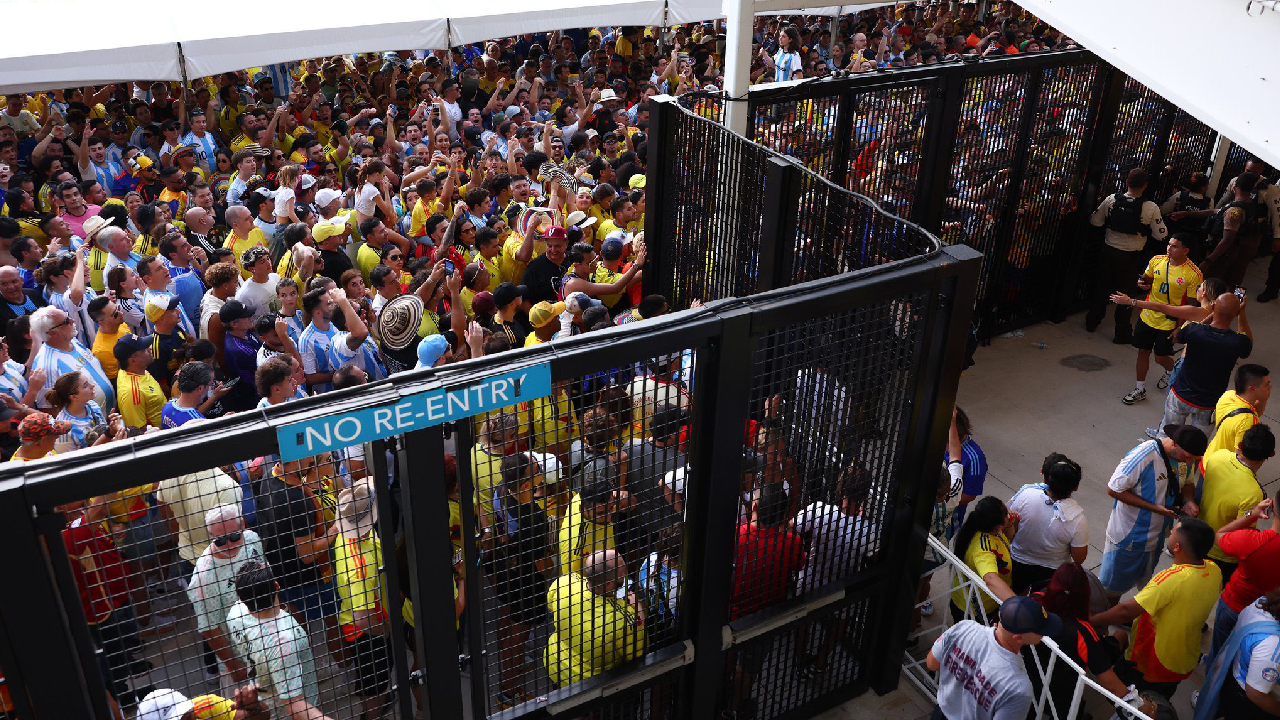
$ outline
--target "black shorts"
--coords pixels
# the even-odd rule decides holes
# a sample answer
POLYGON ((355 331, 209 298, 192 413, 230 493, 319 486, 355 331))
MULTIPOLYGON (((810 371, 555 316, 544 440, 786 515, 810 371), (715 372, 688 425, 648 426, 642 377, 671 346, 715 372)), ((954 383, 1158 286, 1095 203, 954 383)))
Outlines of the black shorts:
POLYGON ((1156 355, 1165 357, 1172 356, 1174 352, 1172 337, 1173 330, 1159 330, 1148 325, 1139 317, 1134 331, 1132 343, 1134 347, 1143 350, 1153 350, 1156 355))
POLYGON ((354 691, 356 695, 363 697, 375 696, 386 692, 389 686, 391 666, 391 655, 390 638, 386 635, 375 636, 363 631, 355 641, 347 640, 347 651, 353 660, 354 672, 356 681, 354 691))

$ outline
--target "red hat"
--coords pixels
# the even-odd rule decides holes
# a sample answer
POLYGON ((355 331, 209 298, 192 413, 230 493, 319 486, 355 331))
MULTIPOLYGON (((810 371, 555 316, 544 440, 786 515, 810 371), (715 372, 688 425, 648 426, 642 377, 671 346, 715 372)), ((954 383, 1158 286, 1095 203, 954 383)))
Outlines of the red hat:
POLYGON ((558 225, 553 225, 547 229, 544 235, 544 239, 549 240, 553 239, 562 240, 568 240, 567 230, 563 227, 558 225))
POLYGON ((53 436, 60 436, 67 433, 71 430, 71 423, 66 421, 56 421, 47 414, 37 412, 25 417, 19 425, 19 434, 21 441, 25 443, 34 442, 53 436))

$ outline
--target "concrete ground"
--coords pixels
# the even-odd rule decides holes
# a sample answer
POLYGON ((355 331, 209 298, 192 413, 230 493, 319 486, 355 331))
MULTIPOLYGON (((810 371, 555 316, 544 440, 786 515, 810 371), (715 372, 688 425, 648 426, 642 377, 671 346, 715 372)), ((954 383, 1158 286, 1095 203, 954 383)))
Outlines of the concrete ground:
MULTIPOLYGON (((1076 498, 1084 508, 1090 524, 1090 548, 1085 567, 1096 572, 1101 560, 1105 528, 1113 501, 1106 493, 1106 483, 1121 458, 1145 437, 1145 428, 1159 424, 1165 393, 1154 388, 1163 371, 1153 363, 1147 379, 1148 400, 1126 407, 1120 400, 1134 385, 1136 352, 1132 347, 1113 344, 1111 317, 1094 333, 1085 332, 1082 312, 1059 324, 1043 323, 1025 329, 1023 337, 997 338, 976 353, 976 365, 964 373, 959 387, 959 403, 974 423, 973 435, 986 454, 989 466, 984 492, 1007 501, 1022 484, 1040 481, 1039 466, 1048 452, 1061 452, 1082 465, 1084 479, 1076 498)), ((819 717, 829 720, 858 717, 911 718, 927 717, 927 710, 912 714, 922 701, 904 677, 899 690, 885 697, 866 695, 819 717)), ((1249 360, 1280 372, 1280 302, 1265 304, 1249 302, 1245 308, 1254 334, 1254 350, 1249 360)), ((1173 700, 1180 717, 1190 717, 1190 694, 1202 677, 1200 672, 1184 684, 1173 700)), ((1245 281, 1251 299, 1262 291, 1268 259, 1255 261, 1245 281)), ((1268 496, 1274 495, 1280 483, 1280 460, 1264 466, 1258 476, 1268 496)), ((1274 427, 1280 426, 1280 402, 1273 402, 1263 418, 1274 427)), ((1205 632, 1203 648, 1207 651, 1210 634, 1205 632)))

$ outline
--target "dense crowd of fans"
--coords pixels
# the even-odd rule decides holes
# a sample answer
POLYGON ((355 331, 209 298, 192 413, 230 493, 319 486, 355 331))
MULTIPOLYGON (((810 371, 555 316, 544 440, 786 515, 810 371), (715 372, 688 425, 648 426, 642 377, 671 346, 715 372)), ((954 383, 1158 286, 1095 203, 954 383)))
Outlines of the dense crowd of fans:
MULTIPOLYGON (((724 28, 708 23, 670 28, 596 28, 529 34, 440 51, 328 57, 177 83, 145 82, 8 95, 0 112, 0 346, 3 455, 19 463, 450 363, 650 319, 672 310, 663 296, 642 294, 649 97, 714 91, 723 84, 724 28)), ((946 717, 1015 717, 1032 691, 1017 652, 1047 634, 1119 696, 1170 691, 1196 667, 1199 631, 1225 578, 1213 642, 1236 674, 1213 701, 1274 711, 1275 660, 1256 660, 1274 650, 1276 586, 1271 531, 1248 527, 1272 507, 1250 483, 1275 441, 1259 420, 1271 388, 1265 368, 1234 363, 1250 353, 1242 299, 1198 273, 1178 234, 1142 276, 1157 287, 1134 301, 1119 278, 1099 297, 1145 308, 1134 343, 1173 369, 1163 332, 1187 321, 1175 339, 1194 347, 1175 376, 1160 431, 1124 459, 1108 486, 1116 498, 1094 610, 1083 562, 1088 522, 1072 499, 1080 466, 1057 454, 1045 459, 1044 483, 1025 487, 1008 505, 981 494, 985 463, 961 411, 953 423, 950 471, 935 509, 934 528, 1003 602, 982 607, 998 621, 994 636, 960 621, 933 646, 929 663, 944 668, 940 702, 946 717), (1114 602, 1151 578, 1162 546, 1176 559, 1133 600, 1114 602), (1134 631, 1110 643, 1092 628, 1135 622, 1134 631)), ((295 462, 263 457, 67 505, 63 535, 114 709, 144 718, 380 717, 389 710, 392 643, 415 640, 389 637, 392 611, 413 631, 413 598, 387 599, 372 460, 360 446, 295 462), (154 667, 186 650, 203 657, 205 676, 195 683, 154 667), (153 638, 193 632, 176 650, 155 651, 153 638)), ((511 707, 613 668, 672 638, 679 609, 693 354, 687 351, 555 386, 549 397, 475 418, 475 448, 458 448, 446 461, 454 555, 455 617, 491 618, 493 709, 511 707), (462 513, 475 513, 483 598, 467 598, 462 513), (469 463, 476 499, 460 502, 457 463, 469 463)), ((778 397, 745 430, 731 621, 833 580, 842 565, 873 552, 877 523, 866 469, 855 462, 832 476, 820 499, 804 488, 778 397)), ((1073 46, 1070 40, 1007 1, 980 18, 974 5, 883 8, 837 18, 757 19, 751 75, 755 83, 918 65, 974 54, 1020 54, 1073 46)), ((1257 214, 1278 203, 1256 169, 1235 179, 1219 213, 1192 185, 1161 208, 1174 221, 1202 220, 1221 243, 1205 252, 1228 279, 1264 234, 1257 214)), ((792 665, 803 682, 824 676, 851 618, 838 615, 804 626, 792 665)), ((960 177, 946 232, 978 233, 1001 179, 960 177)), ((770 651, 735 648, 727 718, 756 716, 755 686, 770 651)), ((1145 207, 1117 194, 1094 215, 1113 237, 1164 229, 1145 207)), ((771 121, 775 150, 800 155, 815 115, 771 121)), ((913 173, 911 154, 855 167, 854 183, 913 173)), ((817 368, 797 375, 797 387, 846 397, 836 378, 817 368)), ((873 141, 891 150, 916 133, 904 121, 873 141)), ((1046 132, 1040 151, 1053 154, 1062 135, 1046 132)), ((1127 254, 1106 261, 1137 277, 1127 254)), ((958 589, 951 612, 961 619, 967 600, 958 589)), ((394 555, 407 568, 403 537, 394 555)), ((1129 176, 1134 199, 1144 178, 1129 176)))

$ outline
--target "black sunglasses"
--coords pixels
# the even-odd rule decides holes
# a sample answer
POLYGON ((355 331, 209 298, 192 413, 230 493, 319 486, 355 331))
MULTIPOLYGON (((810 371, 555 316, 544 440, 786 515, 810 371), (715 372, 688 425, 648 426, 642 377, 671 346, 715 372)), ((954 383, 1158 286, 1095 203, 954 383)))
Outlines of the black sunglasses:
POLYGON ((243 533, 238 531, 236 532, 232 532, 225 535, 216 537, 212 539, 212 543, 217 547, 223 547, 231 543, 238 542, 242 539, 243 533))
POLYGON ((401 254, 392 254, 394 255, 389 255, 384 259, 389 260, 401 260, 405 257, 401 254))

